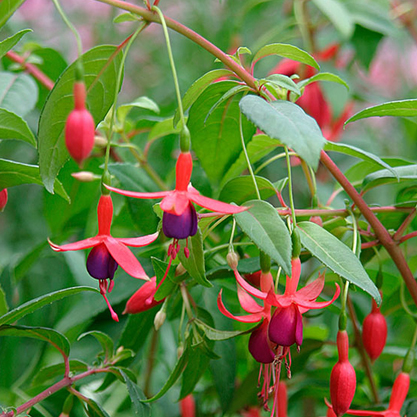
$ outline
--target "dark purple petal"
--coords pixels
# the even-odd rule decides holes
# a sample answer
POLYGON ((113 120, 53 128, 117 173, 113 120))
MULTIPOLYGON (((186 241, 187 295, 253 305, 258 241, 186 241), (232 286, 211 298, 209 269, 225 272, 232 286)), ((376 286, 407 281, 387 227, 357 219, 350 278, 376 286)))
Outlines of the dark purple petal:
POLYGON ((164 211, 163 217, 162 224, 163 231, 166 236, 177 239, 185 239, 196 234, 197 230, 197 215, 194 206, 190 203, 186 210, 180 215, 175 215, 164 211))
POLYGON ((273 362, 275 356, 269 345, 268 340, 268 321, 264 320, 260 327, 254 330, 251 335, 249 341, 249 350, 252 355, 257 362, 264 363, 269 363, 273 362))
POLYGON ((104 279, 108 278, 113 279, 116 270, 118 266, 117 262, 114 259, 109 252, 104 244, 100 244, 92 249, 88 256, 87 261, 87 270, 91 276, 97 279, 104 279))
POLYGON ((274 313, 270 322, 268 332, 269 338, 274 344, 282 346, 290 346, 294 344, 301 345, 302 341, 303 333, 302 317, 298 309, 298 305, 292 304, 290 306, 283 308, 278 308, 274 313))

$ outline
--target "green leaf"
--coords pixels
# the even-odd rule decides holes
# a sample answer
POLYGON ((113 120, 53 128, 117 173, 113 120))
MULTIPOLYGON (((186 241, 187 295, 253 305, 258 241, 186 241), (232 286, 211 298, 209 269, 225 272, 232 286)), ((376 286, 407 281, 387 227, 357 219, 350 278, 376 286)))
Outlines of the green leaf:
POLYGON ((17 9, 23 4, 25 0, 4 0, 0 2, 0 28, 4 25, 17 9))
POLYGON ((9 308, 7 302, 5 293, 1 286, 0 287, 0 315, 2 315, 6 314, 9 310, 9 308))
MULTIPOLYGON (((169 271, 163 283, 154 295, 154 300, 158 301, 162 300, 173 292, 176 285, 174 280, 175 274, 175 268, 176 267, 172 266, 169 271)), ((159 284, 164 276, 168 268, 169 264, 154 257, 151 257, 152 263, 153 268, 157 279, 157 284, 159 284)))
MULTIPOLYGON (((238 205, 240 205, 249 200, 256 199, 257 196, 252 177, 248 175, 235 178, 232 179, 225 184, 220 193, 219 200, 229 203, 233 202, 238 205)), ((256 181, 262 200, 265 200, 274 195, 275 195, 275 186, 267 179, 259 176, 255 176, 256 181)))
MULTIPOLYGON (((67 116, 73 108, 73 86, 75 78, 76 61, 65 70, 49 95, 41 114, 39 122, 38 138, 39 146, 39 162, 42 181, 49 192, 53 194, 53 183, 59 171, 69 156, 65 146, 64 135, 64 129, 67 116)), ((87 106, 97 124, 104 118, 114 101, 115 85, 119 68, 121 57, 117 52, 117 46, 102 45, 89 50, 80 58, 83 63, 85 75, 85 82, 88 94, 87 99, 87 106)))
POLYGON ((0 72, 0 108, 3 108, 22 117, 23 117, 35 107, 38 97, 38 87, 35 81, 30 76, 25 73, 0 72))
MULTIPOLYGON (((276 149, 279 144, 276 139, 271 138, 264 134, 256 134, 250 141, 247 145, 247 153, 252 165, 257 162, 265 156, 276 149)), ((231 179, 235 177, 240 175, 247 167, 247 162, 245 154, 243 149, 239 156, 224 176, 222 180, 220 185, 223 186, 231 179)))
POLYGON ((262 84, 271 84, 292 92, 299 96, 301 96, 301 92, 299 86, 289 77, 285 75, 281 74, 272 74, 265 78, 266 79, 261 79, 260 82, 262 84))
MULTIPOLYGON (((31 165, 0 159, 0 189, 7 188, 14 186, 25 184, 37 184, 42 186, 43 184, 40 177, 39 171, 39 167, 35 165, 31 165)), ((54 184, 55 192, 69 202, 70 199, 62 185, 58 179, 55 179, 54 184)))
POLYGON ((403 100, 388 102, 382 104, 367 108, 357 113, 346 121, 345 125, 354 121, 370 117, 396 116, 401 117, 410 117, 417 116, 417 99, 410 99, 408 100, 403 100))
POLYGON ((158 114, 161 112, 157 104, 152 100, 145 96, 143 96, 138 98, 132 102, 122 105, 117 108, 117 120, 123 125, 128 114, 134 107, 150 110, 158 114))
POLYGON ((33 338, 45 341, 49 343, 57 349, 59 350, 62 355, 69 356, 70 349, 70 345, 68 339, 62 334, 52 329, 40 327, 18 326, 13 326, 5 324, 0 327, 0 336, 9 336, 26 337, 33 338))
POLYGON ((187 258, 184 253, 184 249, 187 243, 187 239, 180 240, 180 251, 178 254, 180 260, 183 266, 194 280, 199 284, 206 287, 212 287, 212 284, 207 279, 205 275, 205 266, 202 235, 199 227, 196 234, 188 239, 188 245, 190 256, 187 258))
POLYGON ((323 14, 327 16, 336 29, 340 32, 343 37, 347 39, 352 35, 355 27, 353 18, 350 14, 349 9, 341 1, 337 0, 313 0, 314 4, 318 7, 323 14))
POLYGON ((356 24, 354 33, 351 39, 351 43, 352 43, 356 53, 356 59, 368 70, 375 55, 379 44, 384 36, 379 31, 375 31, 367 28, 359 24, 356 24))
POLYGON ((171 117, 169 118, 156 123, 155 124, 150 131, 148 137, 148 141, 153 141, 162 137, 172 134, 179 134, 182 128, 178 127, 174 127, 173 122, 173 118, 171 117))
POLYGON ((113 356, 114 352, 114 344, 112 339, 106 334, 100 331, 96 330, 92 330, 84 333, 80 335, 77 339, 78 341, 85 337, 85 336, 90 335, 94 337, 100 344, 103 350, 106 362, 110 360, 113 356))
POLYGON ((315 75, 307 79, 303 80, 298 83, 298 85, 300 88, 317 81, 327 81, 337 83, 342 85, 346 87, 347 90, 349 90, 349 85, 342 79, 338 76, 332 73, 327 72, 323 72, 315 75))
POLYGON ((174 368, 166 382, 160 391, 154 396, 146 400, 143 400, 144 403, 152 402, 162 397, 173 385, 183 373, 186 366, 187 366, 189 354, 189 350, 190 349, 186 348, 180 358, 178 359, 174 368))
POLYGON ((243 114, 259 128, 269 136, 278 140, 293 150, 313 168, 317 169, 321 151, 325 143, 325 139, 315 120, 309 116, 296 104, 286 101, 276 101, 269 103, 260 97, 253 95, 249 95, 242 98, 240 102, 240 107, 243 114))
POLYGON ((252 65, 262 58, 271 55, 276 55, 290 59, 299 62, 306 64, 320 70, 320 66, 312 56, 303 50, 295 46, 287 44, 277 43, 266 45, 259 50, 254 56, 252 65))
POLYGON ((32 300, 31 300, 12 310, 6 314, 0 317, 0 325, 13 323, 18 320, 31 313, 51 303, 67 297, 73 295, 86 291, 92 291, 98 293, 100 292, 92 287, 83 287, 74 287, 65 289, 50 293, 32 300))
POLYGON ((113 23, 120 23, 127 22, 138 21, 139 19, 137 16, 132 13, 123 13, 117 16, 113 19, 113 23))
POLYGON ((9 111, 5 109, 0 109, 0 140, 12 139, 25 141, 30 144, 36 148, 37 144, 36 140, 32 132, 25 121, 21 117, 16 114, 9 111))
POLYGON ((30 29, 25 29, 18 32, 12 36, 0 42, 0 58, 1 58, 11 49, 16 45, 25 34, 33 31, 30 29))
POLYGON ((324 264, 337 274, 359 287, 370 294, 375 299, 378 304, 382 301, 378 289, 369 277, 356 255, 343 243, 334 236, 321 227, 314 223, 306 221, 304 222, 299 222, 297 226, 299 231, 302 245, 324 264))
POLYGON ((362 150, 351 145, 340 143, 333 142, 329 141, 326 141, 324 148, 325 151, 332 151, 337 152, 359 158, 365 161, 376 163, 382 167, 387 169, 395 175, 396 175, 395 170, 389 165, 377 156, 369 152, 362 150))
POLYGON ((417 181, 417 165, 406 165, 408 166, 403 166, 391 168, 390 170, 384 169, 370 174, 365 177, 362 183, 362 192, 378 186, 388 184, 401 182, 408 181, 417 181))
POLYGON ((142 417, 151 417, 151 407, 147 404, 141 402, 146 399, 145 395, 142 391, 121 369, 120 372, 126 384, 128 391, 130 397, 135 411, 135 415, 142 417))
POLYGON ((221 341, 226 340, 245 334, 252 332, 258 325, 258 324, 249 329, 242 331, 229 331, 219 330, 209 326, 202 321, 198 319, 194 319, 194 321, 198 327, 202 330, 207 338, 213 341, 221 341))
POLYGON ((101 405, 89 397, 85 402, 87 406, 86 412, 89 417, 110 417, 108 413, 103 409, 101 405))
MULTIPOLYGON (((39 385, 43 385, 59 376, 63 377, 65 370, 65 363, 60 363, 56 364, 42 368, 36 372, 35 376, 31 383, 32 386, 35 387, 39 385)), ((83 372, 88 370, 88 365, 84 362, 77 360, 71 360, 69 363, 71 372, 83 372)))
MULTIPOLYGON (((183 110, 186 111, 198 98, 209 85, 214 81, 222 77, 228 76, 232 76, 235 74, 231 71, 226 69, 218 69, 209 72, 205 74, 194 82, 187 91, 184 96, 182 100, 183 110)), ((180 115, 178 109, 177 109, 174 116, 173 122, 173 126, 177 125, 180 119, 180 115)))
POLYGON ((270 204, 264 201, 258 200, 252 200, 245 203, 245 205, 251 207, 249 210, 236 214, 234 216, 239 226, 257 246, 274 260, 277 264, 281 266, 287 275, 291 276, 291 266, 292 244, 290 235, 284 222, 278 214, 275 208, 270 204))
MULTIPOLYGON (((215 109, 206 123, 204 123, 205 117, 211 108, 223 95, 226 91, 235 86, 235 82, 223 81, 209 86, 200 96, 190 109, 189 118, 187 123, 191 134, 192 143, 192 147, 196 154, 213 187, 223 180, 223 177, 239 156, 242 150, 241 138, 239 131, 239 109, 238 104, 235 100, 224 102, 215 109)), ((243 134, 246 142, 250 139, 255 132, 255 127, 244 118, 242 118, 243 134)))

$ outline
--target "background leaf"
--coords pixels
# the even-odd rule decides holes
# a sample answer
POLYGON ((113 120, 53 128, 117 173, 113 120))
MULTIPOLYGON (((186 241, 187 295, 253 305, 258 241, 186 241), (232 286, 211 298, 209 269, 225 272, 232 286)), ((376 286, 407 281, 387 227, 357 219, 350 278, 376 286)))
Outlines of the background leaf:
POLYGON ((113 357, 114 349, 114 344, 112 339, 108 335, 103 332, 96 330, 91 330, 80 335, 77 340, 79 340, 89 335, 94 337, 100 344, 103 350, 104 356, 105 356, 105 360, 108 361, 113 357))
POLYGON ((350 14, 349 9, 345 6, 343 2, 338 0, 313 0, 314 4, 318 7, 323 14, 326 15, 338 31, 342 34, 344 38, 349 38, 353 33, 355 27, 354 25, 354 21, 350 14))
POLYGON ((140 389, 126 374, 126 373, 121 370, 120 372, 123 377, 127 387, 129 395, 131 399, 135 411, 135 415, 142 417, 146 417, 151 416, 151 408, 148 404, 141 402, 146 398, 144 394, 140 389))
POLYGON ((37 144, 34 136, 32 132, 29 128, 26 122, 20 117, 16 114, 9 111, 5 109, 0 108, 0 140, 11 139, 20 140, 24 141, 28 143, 36 148, 37 144))
POLYGON ((293 150, 313 168, 317 168, 321 150, 325 144, 325 140, 315 120, 309 116, 296 104, 286 101, 276 101, 269 103, 260 97, 252 95, 246 95, 240 102, 240 107, 242 112, 248 119, 269 136, 278 140, 293 150))
POLYGON ((284 271, 287 275, 291 276, 291 264, 292 242, 287 228, 284 222, 278 214, 275 208, 270 204, 264 201, 258 200, 252 200, 245 203, 250 209, 240 213, 235 214, 234 216, 238 224, 241 228, 256 245, 282 267, 284 271))
POLYGON ((297 225, 300 235, 302 245, 324 264, 337 274, 341 276, 350 282, 356 285, 368 293, 375 299, 378 304, 382 301, 378 289, 368 275, 357 257, 345 244, 321 227, 314 223, 310 222, 299 222, 297 225))
MULTIPOLYGON (((12 36, 0 42, 0 58, 1 58, 11 49, 16 45, 25 34, 32 31, 31 29, 25 29, 18 32, 12 36)), ((0 11, 1 9, 1 4, 0 6, 0 11)))
MULTIPOLYGON (((66 118, 73 108, 73 88, 76 63, 74 63, 65 70, 49 95, 41 114, 39 121, 38 137, 39 147, 39 163, 42 180, 48 192, 53 193, 53 183, 59 171, 69 156, 65 146, 64 137, 64 130, 66 118)), ((120 54, 115 55, 117 50, 115 46, 103 45, 94 48, 82 55, 81 59, 83 63, 85 75, 85 83, 88 91, 87 100, 87 106, 97 125, 105 116, 114 100, 116 79, 121 58, 120 54)))
POLYGON ((362 183, 362 192, 378 186, 388 184, 401 182, 406 181, 417 181, 417 165, 408 165, 406 166, 394 167, 389 170, 385 169, 374 172, 370 174, 365 177, 362 183))
POLYGON ((3 26, 16 10, 23 4, 25 0, 4 0, 0 2, 0 28, 3 26))

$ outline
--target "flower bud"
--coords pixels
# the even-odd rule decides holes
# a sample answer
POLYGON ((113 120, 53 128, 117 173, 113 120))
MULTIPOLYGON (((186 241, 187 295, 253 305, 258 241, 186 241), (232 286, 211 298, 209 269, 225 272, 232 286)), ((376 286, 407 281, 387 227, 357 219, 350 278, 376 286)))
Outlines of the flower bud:
POLYGON ((380 309, 376 304, 374 300, 372 300, 372 309, 370 313, 365 317, 363 324, 362 338, 365 350, 366 350, 372 362, 373 362, 379 357, 383 350, 386 342, 387 336, 387 325, 385 317, 381 314, 380 309))
POLYGON ((164 323, 166 319, 166 314, 164 310, 162 308, 156 315, 154 319, 154 326, 156 331, 157 331, 161 328, 164 323))
POLYGON ((311 216, 309 220, 309 221, 314 223, 320 226, 321 228, 323 225, 323 221, 321 217, 319 216, 311 216))
POLYGON ((391 411, 396 411, 399 413, 407 396, 409 390, 410 382, 410 377, 408 373, 402 372, 397 376, 393 386, 388 409, 391 411))
POLYGON ((348 354, 349 344, 347 331, 343 330, 338 332, 337 339, 337 345, 339 357, 339 361, 335 365, 332 370, 330 378, 330 395, 334 413, 338 417, 344 415, 349 408, 354 396, 356 388, 356 376, 355 371, 348 359, 348 354))
POLYGON ((94 174, 92 172, 86 171, 78 171, 80 172, 72 173, 71 175, 72 177, 81 182, 91 182, 99 178, 94 174))
POLYGON ((237 270, 238 262, 239 259, 237 254, 234 252, 229 252, 227 255, 226 259, 228 264, 232 270, 237 270))
POLYGON ((74 110, 72 110, 67 119, 65 127, 65 141, 67 149, 72 158, 80 165, 89 156, 94 145, 95 125, 94 120, 90 112, 86 109, 85 105, 86 93, 84 82, 74 82, 74 110))
POLYGON ((152 277, 150 281, 145 282, 133 295, 128 301, 124 310, 123 314, 136 314, 148 310, 157 305, 162 303, 164 300, 157 301, 153 298, 156 292, 156 277, 152 277))
POLYGON ((107 139, 101 136, 97 135, 95 135, 94 138, 94 146, 101 147, 99 148, 104 148, 106 147, 108 143, 107 139))
POLYGON ((8 192, 6 188, 0 191, 0 211, 1 213, 4 209, 7 203, 8 197, 8 192))
POLYGON ((189 394, 189 395, 180 400, 180 405, 181 417, 195 417, 196 413, 195 412, 195 402, 192 394, 189 394))

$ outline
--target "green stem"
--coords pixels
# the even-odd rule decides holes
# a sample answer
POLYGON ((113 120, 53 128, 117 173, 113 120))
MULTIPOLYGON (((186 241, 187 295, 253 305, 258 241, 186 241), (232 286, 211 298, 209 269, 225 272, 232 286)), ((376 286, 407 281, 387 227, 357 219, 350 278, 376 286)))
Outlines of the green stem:
POLYGON ((81 38, 77 30, 67 17, 64 12, 60 5, 58 0, 53 0, 54 3, 56 8, 64 22, 73 33, 76 39, 77 44, 78 56, 79 57, 81 57, 82 53, 82 43, 81 38))
POLYGON ((257 196, 258 199, 261 200, 261 196, 258 187, 256 180, 250 161, 247 151, 246 146, 244 139, 243 129, 242 124, 242 114, 240 111, 239 116, 239 130, 241 141, 242 147, 245 157, 247 164, 248 170, 252 178, 257 196))
MULTIPOLYGON (((263 163, 255 170, 255 174, 256 174, 273 162, 279 159, 286 157, 285 151, 284 153, 282 153, 275 155, 263 163)), ((297 153, 295 152, 289 152, 289 155, 292 156, 297 156, 297 153)))
POLYGON ((179 85, 178 78, 173 57, 168 30, 164 15, 158 7, 154 5, 152 8, 152 10, 156 11, 161 21, 166 42, 167 49, 174 82, 177 99, 181 123, 183 128, 185 125, 185 121, 179 85))
POLYGON ((236 221, 234 217, 233 219, 232 228, 230 237, 229 242, 229 252, 234 252, 233 244, 233 240, 236 227, 236 221))
POLYGON ((289 152, 287 147, 285 145, 284 149, 285 149, 286 158, 288 173, 288 180, 289 196, 291 212, 292 222, 292 227, 295 228, 296 226, 296 219, 294 203, 293 194, 292 181, 291 168, 290 157, 289 152))

